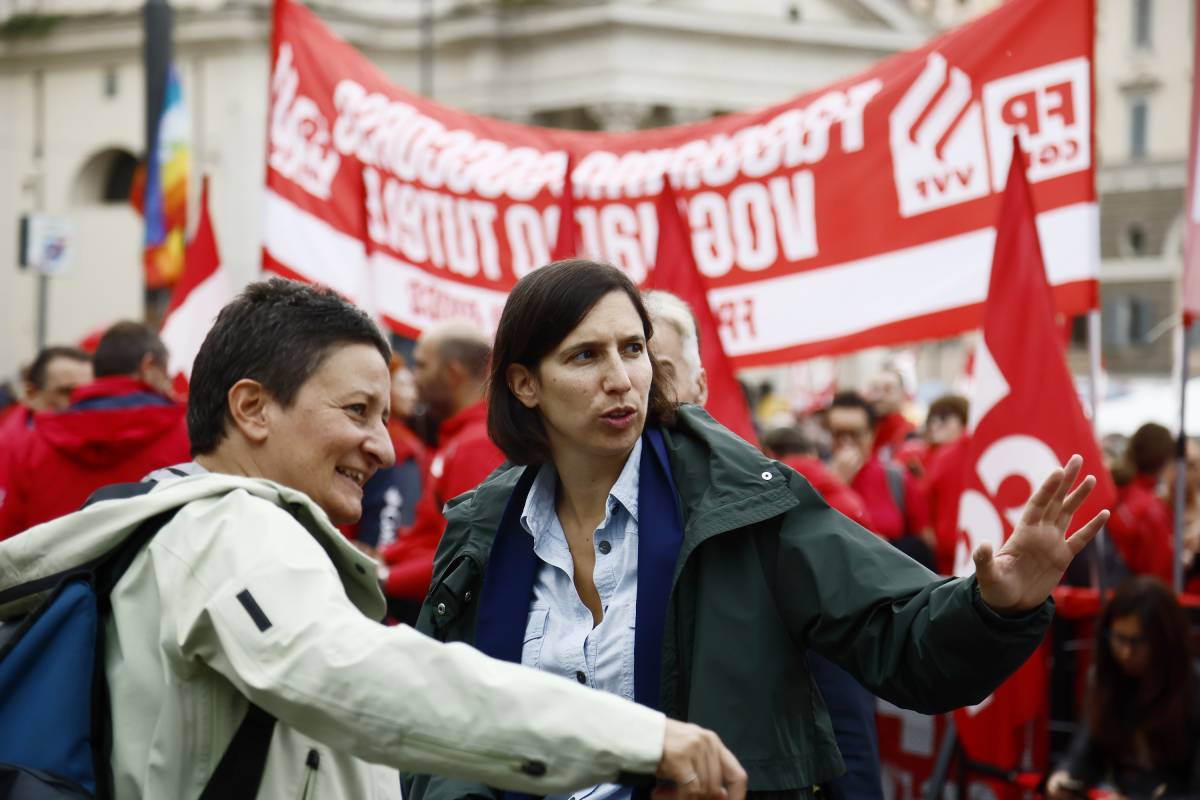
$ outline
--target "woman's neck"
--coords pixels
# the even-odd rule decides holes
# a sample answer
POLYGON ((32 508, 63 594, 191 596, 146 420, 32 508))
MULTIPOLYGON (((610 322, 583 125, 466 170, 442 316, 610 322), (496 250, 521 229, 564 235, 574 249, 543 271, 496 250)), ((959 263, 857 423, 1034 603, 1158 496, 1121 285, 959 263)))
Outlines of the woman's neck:
POLYGON ((629 455, 628 453, 616 459, 600 459, 588 454, 575 453, 568 455, 557 455, 553 458, 558 480, 558 490, 555 503, 558 516, 565 528, 592 530, 603 519, 608 495, 619 476, 629 455))

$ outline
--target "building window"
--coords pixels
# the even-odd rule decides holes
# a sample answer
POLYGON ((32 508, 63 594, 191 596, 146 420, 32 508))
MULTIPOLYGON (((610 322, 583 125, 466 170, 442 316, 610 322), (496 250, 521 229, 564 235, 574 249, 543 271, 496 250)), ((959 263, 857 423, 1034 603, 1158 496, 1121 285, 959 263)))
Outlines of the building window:
POLYGON ((1121 256, 1129 258, 1144 257, 1147 252, 1147 232, 1142 224, 1135 222, 1127 225, 1121 233, 1121 237, 1118 243, 1118 249, 1121 256))
POLYGON ((1082 348, 1087 347, 1089 335, 1089 318, 1087 314, 1074 316, 1071 321, 1071 331, 1070 344, 1074 347, 1082 348))
POLYGON ((1102 308, 1102 342, 1106 348, 1119 349, 1126 349, 1129 345, 1129 304, 1127 296, 1115 297, 1102 308))
POLYGON ((1152 0, 1133 0, 1133 22, 1132 29, 1134 46, 1138 49, 1147 50, 1152 47, 1151 33, 1152 13, 1152 0))
POLYGON ((1143 95, 1135 95, 1129 99, 1129 136, 1129 155, 1131 159, 1136 160, 1145 159, 1147 152, 1148 128, 1148 98, 1143 95))
POLYGON ((1148 337, 1158 322, 1154 303, 1146 298, 1133 295, 1118 295, 1106 298, 1102 312, 1102 341, 1104 346, 1116 350, 1127 349, 1131 347, 1149 344, 1148 337))
POLYGON ((119 84, 117 68, 114 66, 106 66, 103 72, 103 96, 107 98, 113 98, 117 96, 119 91, 119 84))

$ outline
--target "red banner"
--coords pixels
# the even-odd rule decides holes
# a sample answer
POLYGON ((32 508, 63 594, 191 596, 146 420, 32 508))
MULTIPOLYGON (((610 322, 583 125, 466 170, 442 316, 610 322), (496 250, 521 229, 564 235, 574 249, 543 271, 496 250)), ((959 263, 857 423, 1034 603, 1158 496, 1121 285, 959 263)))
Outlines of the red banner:
POLYGON ((1017 0, 912 52, 899 54, 854 77, 779 105, 696 124, 620 134, 562 131, 518 125, 449 109, 399 88, 309 11, 289 0, 276 0, 264 238, 265 269, 330 285, 410 335, 446 317, 469 317, 491 328, 514 281, 548 261, 557 236, 560 195, 569 158, 580 254, 614 262, 640 283, 654 266, 658 232, 654 202, 667 175, 684 205, 693 249, 728 354, 738 368, 956 333, 979 325, 995 236, 993 226, 1016 132, 1031 157, 1030 174, 1048 271, 1060 312, 1079 314, 1095 306, 1099 258, 1093 151, 1092 0, 1017 0))

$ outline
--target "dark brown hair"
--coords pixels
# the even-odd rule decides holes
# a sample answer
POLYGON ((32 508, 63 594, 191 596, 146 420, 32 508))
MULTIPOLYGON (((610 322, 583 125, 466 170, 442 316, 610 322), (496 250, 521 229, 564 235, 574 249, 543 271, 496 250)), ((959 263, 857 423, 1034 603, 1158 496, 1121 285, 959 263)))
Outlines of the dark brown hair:
POLYGON ((1169 462, 1174 451, 1174 439, 1171 433, 1163 426, 1156 423, 1147 423, 1139 427, 1128 442, 1125 459, 1140 475, 1157 475, 1169 462))
MULTIPOLYGON (((523 405, 511 392, 506 382, 509 365, 518 364, 536 372, 542 360, 558 346, 605 295, 617 291, 627 294, 641 320, 645 338, 649 341, 654 330, 637 288, 625 274, 613 266, 584 259, 571 259, 552 263, 533 272, 518 281, 507 299, 495 337, 488 387, 488 431, 491 438, 512 463, 522 465, 545 463, 550 460, 549 442, 540 413, 523 405)), ((647 412, 647 424, 669 424, 673 421, 675 406, 663 391, 663 379, 657 362, 647 348, 652 370, 647 412)))
POLYGON ((89 364, 92 360, 92 356, 77 347, 63 346, 51 346, 42 349, 27 370, 26 379, 35 389, 40 390, 45 388, 47 374, 50 364, 57 359, 66 359, 89 364))
POLYGON ((228 434, 228 394, 233 385, 244 378, 260 382, 284 408, 290 408, 302 386, 341 345, 362 344, 374 347, 388 364, 392 351, 376 324, 364 313, 331 290, 275 277, 251 284, 221 310, 197 354, 192 371, 187 418, 192 456, 212 453, 228 434))
POLYGON ((133 375, 137 373, 144 357, 148 354, 165 369, 167 365, 168 356, 167 349, 157 334, 147 324, 131 321, 123 321, 114 324, 102 335, 93 356, 93 370, 96 378, 133 375))
POLYGON ((840 408, 859 409, 865 413, 868 421, 868 426, 873 432, 879 420, 873 406, 857 391, 849 390, 837 391, 830 403, 829 409, 840 408))
POLYGON ((953 394, 948 394, 937 397, 930 405, 927 414, 927 420, 939 416, 957 418, 963 426, 967 426, 969 415, 969 403, 965 397, 953 394))
POLYGON ((1178 764, 1192 752, 1187 730, 1194 686, 1187 616, 1172 591, 1156 577, 1138 576, 1127 581, 1117 588, 1102 611, 1097 626, 1094 673, 1089 692, 1089 723, 1093 739, 1109 754, 1123 753, 1131 747, 1134 734, 1141 733, 1160 764, 1178 764), (1112 654, 1108 639, 1113 620, 1128 616, 1138 617, 1148 650, 1148 670, 1139 677, 1128 676, 1120 668, 1112 654))

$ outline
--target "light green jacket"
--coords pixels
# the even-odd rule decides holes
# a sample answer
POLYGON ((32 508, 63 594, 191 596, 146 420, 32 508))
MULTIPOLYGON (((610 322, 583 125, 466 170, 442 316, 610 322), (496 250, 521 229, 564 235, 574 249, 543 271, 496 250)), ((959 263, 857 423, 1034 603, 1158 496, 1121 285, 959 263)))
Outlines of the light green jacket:
MULTIPOLYGON (((113 591, 105 654, 114 726, 113 771, 117 798, 198 798, 245 713, 248 697, 278 719, 258 798, 391 798, 400 796, 397 769, 439 773, 533 794, 561 793, 617 778, 618 772, 653 773, 662 753, 664 715, 563 679, 489 659, 465 645, 442 645, 405 626, 385 627, 376 622, 385 610, 373 563, 348 543, 305 495, 272 482, 220 475, 202 475, 165 482, 143 497, 103 502, 0 543, 0 590, 77 565, 112 548, 142 521, 171 507, 180 509, 140 553, 113 591), (256 620, 238 595, 248 592, 266 620, 256 620)), ((0 608, 0 620, 21 611, 15 604, 0 608)))

